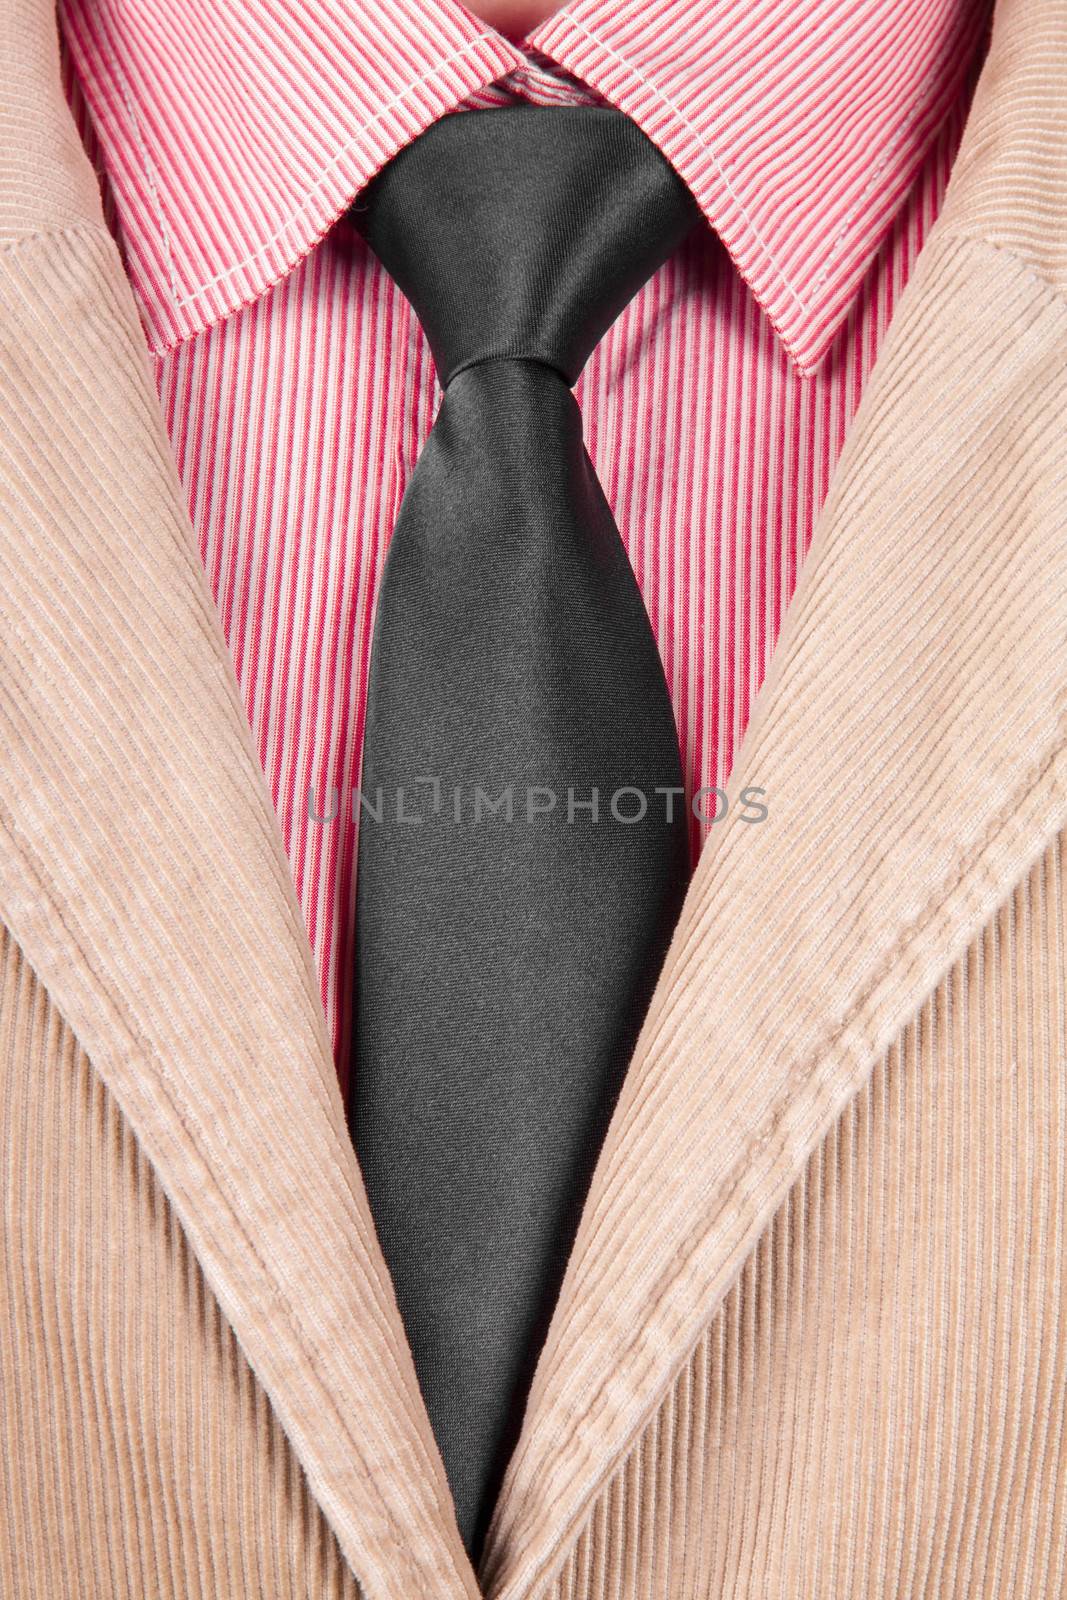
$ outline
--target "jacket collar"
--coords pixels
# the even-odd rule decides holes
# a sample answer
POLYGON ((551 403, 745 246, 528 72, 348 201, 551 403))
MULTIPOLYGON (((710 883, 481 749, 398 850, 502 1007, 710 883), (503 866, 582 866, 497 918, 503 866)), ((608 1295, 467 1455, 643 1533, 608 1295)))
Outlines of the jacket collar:
MULTIPOLYGON (((129 0, 62 0, 63 25, 114 198, 128 268, 154 350, 163 350, 259 296, 306 253, 380 166, 438 117, 495 80, 526 71, 524 50, 473 19, 456 0, 375 0, 349 7, 328 0, 254 8, 245 0, 221 0, 208 11, 180 0, 160 8, 129 0)), ((532 35, 526 46, 584 81, 635 119, 677 167, 801 371, 812 371, 825 355, 959 85, 989 8, 985 0, 860 0, 848 6, 790 0, 721 0, 715 7, 682 0, 578 0, 532 35)))
POLYGON ((348 1133, 313 963, 280 837, 167 442, 133 299, 62 91, 54 14, 46 0, 10 0, 0 20, 0 370, 0 914, 136 1136, 347 1560, 375 1600, 477 1600, 348 1133))

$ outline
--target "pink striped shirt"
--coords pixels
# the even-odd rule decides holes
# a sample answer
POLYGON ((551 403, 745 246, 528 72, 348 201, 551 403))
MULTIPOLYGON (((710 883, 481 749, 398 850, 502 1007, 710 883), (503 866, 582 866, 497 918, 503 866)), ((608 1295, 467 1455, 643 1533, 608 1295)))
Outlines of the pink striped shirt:
POLYGON ((354 825, 343 802, 334 821, 318 821, 357 784, 374 594, 397 508, 439 399, 424 338, 408 307, 346 221, 346 207, 374 172, 440 114, 515 100, 610 103, 632 115, 688 183, 708 221, 634 300, 594 353, 577 387, 591 453, 641 584, 670 682, 691 787, 724 783, 765 670, 839 452, 894 306, 944 194, 985 35, 987 0, 579 0, 541 26, 520 49, 446 0, 60 0, 71 100, 96 163, 142 317, 179 473, 272 795, 319 970, 342 1081, 347 1075, 355 858, 354 825))

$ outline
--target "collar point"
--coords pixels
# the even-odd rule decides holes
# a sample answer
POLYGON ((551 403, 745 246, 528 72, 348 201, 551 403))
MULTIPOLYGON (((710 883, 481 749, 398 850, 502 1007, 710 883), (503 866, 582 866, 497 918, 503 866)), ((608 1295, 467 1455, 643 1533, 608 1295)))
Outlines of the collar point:
POLYGON ((774 332, 778 343, 796 376, 803 378, 814 378, 822 369, 852 308, 852 298, 848 299, 830 314, 824 305, 810 305, 783 308, 750 282, 749 287, 754 299, 774 332))
POLYGON ((435 120, 458 108, 468 96, 518 68, 524 58, 518 49, 456 7, 444 7, 430 29, 411 27, 399 64, 372 74, 365 65, 382 54, 358 13, 348 21, 336 52, 327 59, 315 40, 299 50, 288 36, 273 37, 274 57, 266 48, 253 58, 229 41, 243 65, 242 94, 231 96, 233 159, 205 175, 189 153, 217 120, 218 85, 182 74, 188 51, 162 50, 155 38, 135 38, 151 57, 151 93, 138 83, 137 94, 150 103, 143 119, 103 40, 90 29, 74 39, 74 52, 115 205, 125 261, 153 355, 159 355, 253 303, 300 264, 380 168, 435 120), (290 108, 302 102, 309 136, 299 140, 292 134, 290 108), (210 190, 212 228, 204 229, 205 190, 210 190), (150 114, 153 104, 172 108, 170 119, 150 114), (281 63, 268 72, 265 58, 281 63))

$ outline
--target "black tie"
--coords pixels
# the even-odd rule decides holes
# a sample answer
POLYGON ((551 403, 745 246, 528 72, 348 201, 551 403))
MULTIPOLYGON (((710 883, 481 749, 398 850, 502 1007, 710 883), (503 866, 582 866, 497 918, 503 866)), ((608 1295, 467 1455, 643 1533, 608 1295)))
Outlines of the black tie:
POLYGON ((467 1548, 477 1552, 564 1269, 591 1171, 680 907, 687 875, 687 828, 676 730, 657 646, 629 560, 585 448, 572 385, 600 336, 691 227, 696 210, 684 186, 633 122, 610 109, 519 108, 445 117, 390 163, 355 209, 367 241, 412 304, 427 336, 445 396, 401 504, 377 601, 363 763, 358 867, 356 1027, 351 1129, 467 1548))

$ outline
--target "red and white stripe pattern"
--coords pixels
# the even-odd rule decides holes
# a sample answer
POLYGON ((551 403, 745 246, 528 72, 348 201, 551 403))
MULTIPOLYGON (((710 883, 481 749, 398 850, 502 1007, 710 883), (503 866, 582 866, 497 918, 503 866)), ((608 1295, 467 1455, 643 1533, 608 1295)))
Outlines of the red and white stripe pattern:
POLYGON ((969 0, 740 0, 619 6, 616 0, 589 0, 561 11, 533 36, 537 47, 629 114, 661 148, 687 183, 801 372, 814 371, 848 312, 854 293, 915 177, 930 140, 956 98, 988 9, 969 0))
POLYGON ((596 350, 577 386, 591 453, 633 561, 665 659, 691 788, 723 784, 748 719, 849 423, 896 301, 942 198, 962 127, 986 7, 981 0, 718 0, 718 4, 578 4, 547 23, 526 55, 446 2, 285 5, 277 0, 66 0, 63 17, 73 100, 103 176, 152 348, 166 423, 304 909, 342 1079, 347 1071, 356 832, 343 799, 358 782, 365 686, 376 588, 398 505, 440 398, 425 341, 406 304, 340 213, 373 170, 440 113, 522 97, 545 102, 604 97, 634 115, 687 179, 719 236, 701 229, 638 295, 596 350), (308 794, 325 814, 335 789, 342 803, 332 823, 309 817, 308 794))

